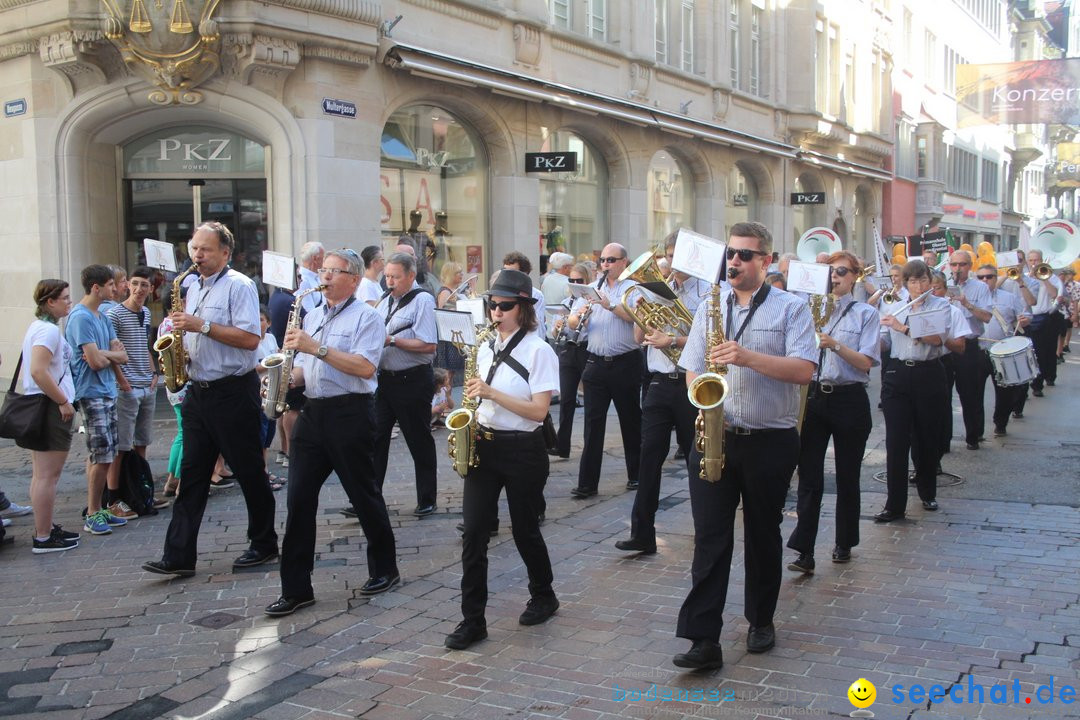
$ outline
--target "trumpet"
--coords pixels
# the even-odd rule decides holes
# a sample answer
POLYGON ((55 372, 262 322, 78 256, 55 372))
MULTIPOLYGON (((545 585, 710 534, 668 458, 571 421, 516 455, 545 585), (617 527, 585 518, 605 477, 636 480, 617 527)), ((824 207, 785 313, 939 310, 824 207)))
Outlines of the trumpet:
POLYGON ((876 269, 876 265, 869 265, 860 272, 856 278, 855 285, 866 281, 866 279, 872 275, 876 269))
POLYGON ((1007 269, 1005 274, 1007 279, 1014 280, 1019 280, 1023 273, 1021 266, 1012 266, 1007 269))
POLYGON ((1037 279, 1041 281, 1050 279, 1053 274, 1053 270, 1050 264, 1044 262, 1037 265, 1034 269, 1032 274, 1037 279))
POLYGON ((883 294, 881 299, 884 303, 891 304, 900 301, 900 291, 899 287, 895 286, 883 294))

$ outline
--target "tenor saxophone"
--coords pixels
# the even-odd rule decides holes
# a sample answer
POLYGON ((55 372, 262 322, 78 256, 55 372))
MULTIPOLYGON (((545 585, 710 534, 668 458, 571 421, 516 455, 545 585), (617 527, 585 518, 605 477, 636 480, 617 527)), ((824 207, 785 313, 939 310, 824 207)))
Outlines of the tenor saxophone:
POLYGON ((694 378, 688 388, 688 399, 699 411, 695 424, 696 434, 696 448, 701 453, 700 478, 709 482, 719 482, 724 465, 724 421, 723 404, 729 392, 726 376, 727 366, 710 361, 711 349, 726 340, 723 332, 719 298, 721 288, 718 284, 713 286, 709 297, 705 341, 706 372, 694 378))
MULTIPOLYGON (((266 371, 266 390, 261 409, 269 420, 275 420, 286 412, 289 408, 286 402, 286 398, 296 350, 291 349, 268 355, 261 361, 261 365, 266 371)), ((301 307, 302 300, 311 293, 326 290, 326 284, 303 290, 296 294, 287 322, 286 331, 300 326, 302 320, 301 307)))
MULTIPOLYGON (((479 399, 470 397, 465 393, 462 400, 462 406, 448 414, 444 424, 451 432, 448 438, 448 453, 453 462, 453 468, 463 479, 471 468, 478 466, 478 456, 476 446, 476 438, 477 422, 476 411, 479 405, 479 399)), ((496 331, 497 323, 492 323, 477 334, 475 343, 465 351, 464 381, 478 377, 478 355, 480 347, 496 331)), ((458 345, 460 351, 464 346, 458 345)))
MULTIPOLYGON (((188 360, 183 342, 184 331, 174 327, 171 333, 158 338, 155 342, 153 348, 158 354, 159 362, 167 389, 171 392, 175 393, 182 389, 188 380, 187 367, 188 360)), ((173 279, 170 313, 184 312, 184 307, 181 295, 181 282, 190 274, 198 269, 198 265, 194 263, 173 279)))

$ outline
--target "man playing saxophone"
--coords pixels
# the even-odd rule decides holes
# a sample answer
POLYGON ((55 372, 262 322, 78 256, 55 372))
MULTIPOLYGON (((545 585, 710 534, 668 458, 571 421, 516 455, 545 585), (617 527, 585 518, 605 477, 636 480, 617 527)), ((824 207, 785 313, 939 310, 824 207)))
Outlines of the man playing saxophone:
POLYGON ((296 423, 291 441, 287 504, 288 510, 281 562, 282 596, 264 610, 268 616, 284 616, 315 602, 311 578, 314 562, 319 491, 332 470, 336 473, 358 517, 367 541, 368 581, 358 590, 363 596, 387 592, 399 582, 395 540, 383 497, 377 486, 374 459, 374 393, 376 389, 376 373, 385 338, 385 328, 375 308, 354 298, 364 269, 359 255, 352 250, 326 251, 318 276, 325 300, 305 316, 303 328, 293 327, 286 330, 284 349, 297 352, 292 375, 293 386, 303 386, 307 400, 296 423))
MULTIPOLYGON (((728 367, 727 380, 732 391, 724 406, 726 419, 724 467, 719 482, 708 482, 692 471, 689 484, 695 532, 692 587, 680 610, 676 635, 693 641, 690 651, 674 656, 675 666, 693 669, 720 668, 723 661, 719 643, 734 543, 735 509, 743 503, 745 562, 745 613, 750 625, 747 641, 748 652, 765 652, 775 645, 773 621, 782 575, 782 541, 780 529, 784 499, 798 457, 799 441, 796 425, 799 406, 799 386, 810 382, 818 356, 811 314, 805 301, 763 283, 772 252, 772 236, 763 224, 743 221, 732 226, 727 251, 728 275, 732 289, 719 294, 724 341, 708 349, 704 343, 712 300, 700 304, 680 360, 688 386, 710 363, 728 367)), ((690 467, 698 468, 701 456, 694 447, 690 467)))
POLYGON ((275 502, 265 469, 261 439, 261 415, 255 351, 260 341, 259 299, 254 282, 228 265, 235 246, 232 233, 220 222, 200 224, 189 243, 190 256, 198 268, 199 279, 188 289, 185 312, 172 312, 169 317, 176 329, 184 332, 184 346, 188 360, 188 392, 182 406, 183 454, 180 477, 184 480, 175 502, 161 560, 143 563, 144 571, 187 578, 193 575, 197 556, 197 539, 210 488, 210 479, 219 453, 236 473, 247 505, 249 549, 233 562, 233 567, 251 567, 278 558, 277 536, 274 527, 275 502))

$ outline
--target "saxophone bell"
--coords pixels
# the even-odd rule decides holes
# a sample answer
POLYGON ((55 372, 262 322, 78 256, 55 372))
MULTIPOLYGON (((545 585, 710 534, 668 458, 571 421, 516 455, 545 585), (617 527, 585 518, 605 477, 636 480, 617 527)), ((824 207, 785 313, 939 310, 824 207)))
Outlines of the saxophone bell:
MULTIPOLYGON (((286 398, 289 388, 296 349, 288 349, 282 352, 269 355, 262 360, 260 364, 265 370, 265 392, 261 405, 262 410, 268 419, 275 420, 289 410, 286 398)), ((296 294, 286 325, 286 331, 300 327, 302 301, 309 294, 325 290, 328 286, 321 284, 315 287, 307 289, 296 294)))

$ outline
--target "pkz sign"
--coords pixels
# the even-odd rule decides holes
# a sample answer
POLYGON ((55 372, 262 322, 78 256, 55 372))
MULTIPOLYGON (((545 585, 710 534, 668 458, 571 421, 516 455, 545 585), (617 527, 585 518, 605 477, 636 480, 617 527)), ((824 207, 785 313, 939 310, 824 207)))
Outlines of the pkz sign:
POLYGON ((525 168, 527 173, 532 172, 575 172, 577 168, 577 152, 545 152, 541 153, 525 153, 525 168))
POLYGON ((825 192, 811 192, 807 193, 790 193, 790 205, 816 205, 825 203, 825 192))
POLYGON ((355 103, 336 99, 324 98, 322 102, 322 107, 325 114, 333 115, 342 117, 355 118, 357 113, 357 108, 355 103))

